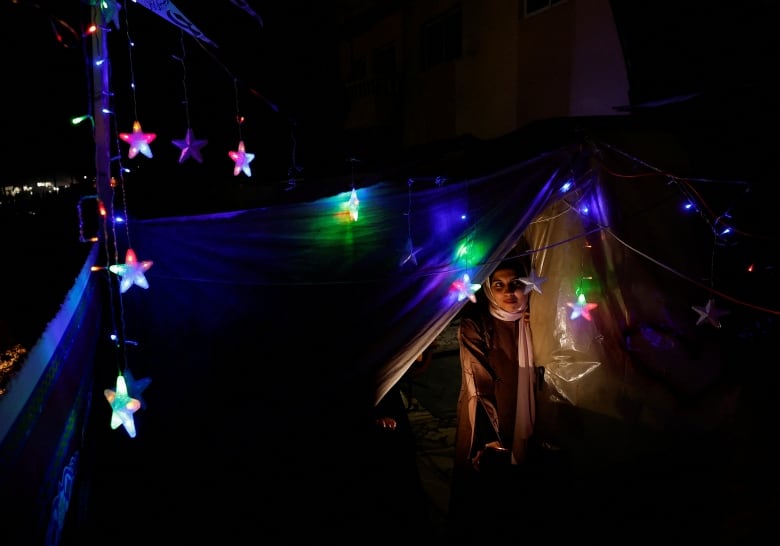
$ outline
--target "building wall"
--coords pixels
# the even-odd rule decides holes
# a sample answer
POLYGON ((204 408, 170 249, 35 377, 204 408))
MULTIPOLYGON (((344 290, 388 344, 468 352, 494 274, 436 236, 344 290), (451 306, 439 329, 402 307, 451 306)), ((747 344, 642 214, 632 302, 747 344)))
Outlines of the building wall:
POLYGON ((567 116, 569 107, 571 86, 573 37, 572 13, 574 8, 574 2, 570 1, 518 20, 516 36, 518 53, 518 62, 516 66, 518 81, 517 103, 518 107, 516 122, 518 128, 530 122, 541 119, 567 116))
POLYGON ((622 51, 608 0, 568 0, 543 11, 518 19, 516 36, 518 53, 517 72, 518 81, 516 129, 536 120, 561 117, 620 115, 616 107, 628 105, 628 79, 622 51))
POLYGON ((517 104, 517 72, 511 68, 517 65, 517 49, 515 45, 517 15, 517 0, 492 0, 488 2, 472 0, 463 3, 464 31, 464 55, 462 60, 456 63, 458 74, 456 84, 456 96, 457 106, 455 131, 459 134, 471 134, 485 138, 492 138, 514 130, 517 104))
POLYGON ((609 0, 581 0, 573 4, 574 8, 573 18, 574 24, 573 32, 572 67, 570 86, 569 116, 614 115, 621 112, 615 108, 629 105, 629 88, 627 68, 611 9, 609 0))
POLYGON ((347 129, 358 129, 385 123, 396 118, 397 114, 393 110, 401 93, 398 68, 403 65, 403 49, 400 40, 403 34, 403 17, 401 11, 396 11, 370 25, 363 33, 355 36, 344 44, 341 53, 342 74, 346 82, 347 115, 345 125, 347 129), (395 45, 395 60, 396 70, 394 74, 378 73, 374 62, 376 50, 395 45), (365 72, 361 77, 354 74, 354 64, 365 62, 365 72))
POLYGON ((407 39, 405 44, 407 64, 405 68, 406 82, 403 101, 405 126, 403 145, 409 146, 466 135, 488 138, 502 135, 515 129, 516 89, 516 72, 510 68, 516 65, 515 26, 517 19, 517 0, 432 0, 415 3, 406 13, 407 39), (427 68, 420 66, 422 28, 425 23, 456 6, 460 6, 462 11, 462 56, 458 59, 427 68))
POLYGON ((522 0, 419 0, 412 2, 396 2, 393 9, 377 12, 374 22, 345 39, 342 45, 342 69, 347 85, 347 110, 345 128, 358 134, 388 137, 399 140, 398 146, 407 147, 468 135, 483 139, 497 138, 538 120, 574 116, 619 115, 617 108, 628 104, 628 80, 622 52, 608 0, 568 0, 527 16, 521 16, 522 0), (422 28, 429 22, 459 6, 462 14, 462 53, 458 58, 427 67, 422 64, 422 28), (395 43, 396 78, 377 77, 371 66, 375 51, 395 43), (368 66, 363 80, 350 79, 352 60, 361 57, 367 60, 368 66))

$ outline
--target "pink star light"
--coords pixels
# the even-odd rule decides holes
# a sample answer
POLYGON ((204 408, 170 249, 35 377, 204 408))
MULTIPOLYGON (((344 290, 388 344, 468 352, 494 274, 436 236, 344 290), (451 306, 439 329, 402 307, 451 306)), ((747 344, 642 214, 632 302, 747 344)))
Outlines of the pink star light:
POLYGON ((242 171, 246 176, 251 177, 251 170, 249 165, 256 155, 245 151, 245 146, 243 141, 239 141, 237 150, 228 152, 229 157, 235 162, 235 164, 233 172, 234 176, 238 176, 242 171))
POLYGON ((120 133, 119 135, 120 139, 129 144, 128 158, 131 159, 135 157, 139 152, 149 158, 153 157, 149 144, 154 141, 156 137, 156 133, 144 133, 141 128, 140 122, 136 120, 133 124, 133 133, 120 133))

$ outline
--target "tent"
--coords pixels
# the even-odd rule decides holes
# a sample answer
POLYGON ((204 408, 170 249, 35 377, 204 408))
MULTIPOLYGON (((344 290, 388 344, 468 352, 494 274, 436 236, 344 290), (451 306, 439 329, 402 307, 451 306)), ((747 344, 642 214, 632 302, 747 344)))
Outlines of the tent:
MULTIPOLYGON (((251 533, 294 542, 316 529, 320 536, 360 536, 360 522, 375 522, 365 429, 377 402, 402 379, 418 355, 454 324, 472 292, 506 254, 528 253, 540 281, 530 295, 536 364, 544 370, 537 422, 538 437, 567 455, 566 464, 540 468, 528 475, 536 506, 553 523, 565 516, 575 534, 607 512, 620 519, 629 508, 642 523, 659 505, 649 499, 665 496, 664 530, 671 530, 683 498, 707 521, 715 507, 745 506, 747 501, 724 484, 728 475, 764 484, 766 453, 749 437, 774 419, 769 400, 775 374, 766 363, 774 333, 773 246, 727 227, 732 219, 754 226, 762 200, 741 181, 692 179, 673 136, 642 129, 638 132, 577 120, 574 133, 553 122, 488 143, 468 139, 423 150, 396 164, 299 187, 283 201, 207 214, 130 217, 116 233, 116 249, 95 242, 57 321, 53 321, 0 402, 3 418, 0 475, 20 517, 32 509, 53 537, 61 536, 67 505, 71 541, 111 534, 130 544, 153 532, 164 538, 239 537, 251 533), (133 415, 135 438, 123 427, 112 428, 106 389, 116 389, 117 373, 122 372, 142 406, 133 415), (130 247, 144 263, 147 288, 132 283, 124 293, 105 262, 121 263, 130 247), (669 492, 670 480, 685 480, 687 496, 669 492), (49 400, 44 415, 33 402, 49 400), (22 386, 35 394, 25 403, 22 386), (307 524, 289 528, 290 518, 307 524), (21 458, 31 449, 41 456, 21 458)), ((18 517, 20 537, 37 523, 18 517)))
MULTIPOLYGON (((360 448, 372 408, 457 315, 495 265, 524 241, 540 280, 531 297, 535 360, 544 370, 537 434, 569 453, 580 468, 629 468, 668 455, 667 447, 676 446, 675 456, 696 457, 710 445, 698 441, 722 436, 734 421, 742 389, 735 334, 726 324, 741 322, 739 309, 725 308, 730 296, 710 276, 714 250, 725 253, 705 214, 707 192, 692 193, 690 181, 647 168, 608 144, 586 139, 502 165, 494 149, 475 146, 361 184, 360 175, 335 181, 339 191, 301 201, 216 214, 128 220, 128 243, 118 249, 119 257, 131 246, 139 259, 152 261, 145 275, 149 288, 135 286, 107 300, 105 334, 127 341, 106 349, 96 363, 97 391, 113 385, 118 370, 131 370, 134 378, 151 378, 142 409, 133 414, 137 437, 108 429, 111 407, 96 399, 91 425, 101 439, 92 452, 92 464, 104 469, 118 465, 126 485, 124 514, 131 519, 166 521, 162 532, 183 536, 253 530, 281 538, 311 529, 289 529, 285 515, 299 513, 320 532, 341 536, 363 518, 360 448), (692 199, 700 209, 699 216, 680 218, 677 206, 692 199), (681 442, 697 452, 680 451, 681 442)), ((736 280, 735 260, 727 260, 721 278, 736 280)), ((114 276, 98 274, 109 294, 114 276)), ((110 496, 115 483, 97 488, 110 496)), ((499 146, 513 153, 512 140, 499 146)))

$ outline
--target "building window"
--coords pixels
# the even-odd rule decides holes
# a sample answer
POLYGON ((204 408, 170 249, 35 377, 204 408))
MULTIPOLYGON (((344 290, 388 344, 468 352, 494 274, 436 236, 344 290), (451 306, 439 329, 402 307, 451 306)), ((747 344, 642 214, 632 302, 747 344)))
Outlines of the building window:
POLYGON ((373 72, 375 76, 393 76, 396 72, 396 51, 395 44, 390 44, 374 50, 373 67, 373 72))
POLYGON ((424 24, 422 28, 422 68, 424 69, 462 57, 462 12, 460 7, 457 7, 424 24))
POLYGON ((567 0, 519 0, 519 11, 521 18, 546 10, 556 5, 564 3, 567 0))
POLYGON ((365 79, 367 76, 367 59, 364 57, 357 58, 353 58, 351 61, 349 79, 349 81, 356 81, 365 79))

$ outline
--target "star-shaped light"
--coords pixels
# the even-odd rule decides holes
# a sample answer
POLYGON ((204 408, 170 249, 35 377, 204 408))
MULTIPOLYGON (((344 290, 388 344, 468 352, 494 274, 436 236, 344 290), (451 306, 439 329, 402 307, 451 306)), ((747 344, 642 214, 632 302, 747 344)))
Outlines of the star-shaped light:
POLYGON ((477 302, 475 292, 480 289, 481 285, 479 284, 472 283, 469 274, 464 274, 462 279, 455 280, 450 287, 457 292, 457 300, 462 301, 467 298, 473 302, 477 302))
POLYGON ((116 386, 116 390, 108 389, 104 389, 104 395, 111 406, 112 410, 111 423, 111 428, 116 429, 122 424, 129 435, 133 439, 136 435, 136 430, 133 415, 141 406, 140 401, 129 396, 124 376, 120 374, 117 378, 116 386))
POLYGON ((692 309, 698 313, 699 317, 696 324, 700 325, 706 321, 716 328, 721 328, 721 324, 718 318, 728 314, 728 311, 719 310, 714 307, 714 300, 710 298, 704 307, 696 306, 692 306, 692 309))
POLYGON ((140 404, 140 408, 146 408, 146 403, 143 397, 143 391, 148 387, 151 382, 151 378, 147 377, 136 380, 133 375, 130 369, 126 368, 123 374, 125 381, 128 395, 132 398, 138 400, 140 404))
POLYGON ((418 265, 416 255, 420 250, 419 248, 415 248, 412 241, 411 237, 409 237, 407 242, 406 249, 406 253, 401 260, 399 265, 402 266, 411 261, 415 266, 418 265))
POLYGON ((581 316, 590 322, 592 319, 590 311, 596 308, 598 304, 586 302, 584 295, 580 294, 575 303, 566 303, 572 310, 570 317, 571 320, 577 319, 581 316))
POLYGON ((139 152, 149 158, 153 157, 149 144, 154 141, 156 137, 156 133, 144 133, 141 128, 140 122, 136 120, 133 124, 133 133, 120 133, 119 136, 122 140, 130 145, 128 153, 128 158, 131 159, 135 157, 139 152))
POLYGON ((120 286, 120 292, 124 293, 134 284, 144 289, 148 289, 149 285, 144 273, 150 269, 153 264, 150 260, 139 262, 133 249, 129 248, 126 253, 125 264, 114 264, 109 266, 109 270, 113 273, 121 277, 120 286))
POLYGON ((537 277, 536 272, 533 268, 529 277, 523 277, 518 279, 525 284, 524 290, 524 294, 529 294, 533 289, 540 294, 542 293, 540 286, 542 284, 546 281, 546 277, 537 277))
POLYGON ((356 190, 353 188, 350 195, 350 198, 347 204, 350 214, 352 220, 357 222, 359 214, 359 201, 356 190))
POLYGON ((236 176, 243 172, 246 176, 251 177, 251 170, 249 165, 256 155, 245 151, 245 145, 243 141, 239 141, 237 150, 228 152, 229 157, 235 162, 233 173, 236 176))
POLYGON ((202 163, 203 161, 200 149, 206 145, 208 141, 195 138, 194 131, 188 127, 184 140, 172 140, 173 144, 178 147, 181 151, 179 159, 179 163, 182 163, 189 158, 194 158, 197 162, 202 163))
POLYGON ((120 28, 119 17, 119 12, 121 8, 120 4, 113 0, 96 0, 90 3, 90 5, 98 5, 104 21, 108 22, 108 21, 112 22, 117 30, 120 28))

